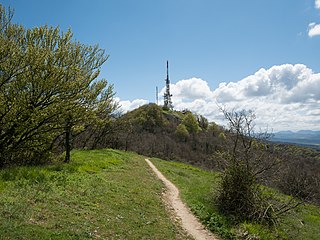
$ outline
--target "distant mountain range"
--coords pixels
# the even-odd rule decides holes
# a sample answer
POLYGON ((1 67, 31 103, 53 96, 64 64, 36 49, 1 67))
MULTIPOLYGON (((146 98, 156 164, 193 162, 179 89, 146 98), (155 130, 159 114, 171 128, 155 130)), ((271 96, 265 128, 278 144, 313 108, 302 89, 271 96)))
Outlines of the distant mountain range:
POLYGON ((271 140, 275 142, 290 143, 299 145, 304 146, 312 147, 320 150, 320 131, 302 130, 301 130, 297 132, 289 131, 282 131, 274 133, 274 137, 271 140))

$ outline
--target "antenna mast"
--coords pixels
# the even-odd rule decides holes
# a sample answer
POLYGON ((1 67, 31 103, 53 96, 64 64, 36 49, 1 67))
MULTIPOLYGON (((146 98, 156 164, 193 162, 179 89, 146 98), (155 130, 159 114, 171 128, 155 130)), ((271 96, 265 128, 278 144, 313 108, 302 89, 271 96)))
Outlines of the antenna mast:
POLYGON ((171 99, 172 95, 171 93, 170 95, 170 86, 169 73, 168 60, 167 63, 167 78, 165 79, 166 83, 166 90, 164 94, 164 108, 170 110, 174 109, 173 108, 171 99))
POLYGON ((159 93, 158 95, 159 91, 158 93, 158 88, 156 85, 156 103, 158 106, 159 100, 159 93))

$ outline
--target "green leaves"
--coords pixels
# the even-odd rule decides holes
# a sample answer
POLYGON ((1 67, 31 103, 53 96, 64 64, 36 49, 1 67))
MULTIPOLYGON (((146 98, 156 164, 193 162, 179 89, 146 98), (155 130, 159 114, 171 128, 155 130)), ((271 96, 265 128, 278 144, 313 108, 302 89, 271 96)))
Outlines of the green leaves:
POLYGON ((186 127, 189 133, 193 134, 198 133, 201 129, 200 130, 199 124, 196 118, 191 112, 187 112, 185 116, 182 121, 182 125, 183 123, 186 127))
POLYGON ((0 166, 7 163, 33 161, 35 155, 39 155, 50 152, 57 137, 63 134, 65 130, 66 118, 74 134, 78 133, 88 125, 96 123, 98 118, 106 118, 117 108, 113 100, 113 89, 106 80, 98 80, 101 66, 108 58, 104 51, 97 46, 87 46, 72 40, 73 35, 70 29, 64 33, 57 27, 42 26, 29 29, 11 23, 11 17, 0 4, 0 153, 0 166))
POLYGON ((176 134, 179 138, 180 139, 184 141, 186 141, 188 139, 189 135, 189 133, 185 125, 181 123, 177 126, 177 128, 175 132, 176 134))

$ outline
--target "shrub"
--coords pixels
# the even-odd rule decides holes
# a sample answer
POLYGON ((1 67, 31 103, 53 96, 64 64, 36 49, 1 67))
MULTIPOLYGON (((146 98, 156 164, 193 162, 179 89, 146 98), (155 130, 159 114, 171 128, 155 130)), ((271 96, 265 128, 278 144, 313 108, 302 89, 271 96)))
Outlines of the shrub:
MULTIPOLYGON (((231 150, 217 155, 222 161, 224 169, 218 198, 218 207, 222 212, 232 216, 236 221, 249 220, 272 223, 273 219, 273 208, 269 205, 259 189, 257 178, 258 175, 268 170, 273 166, 269 165, 264 166, 261 161, 263 157, 263 147, 261 150, 261 154, 258 150, 254 151, 257 140, 262 144, 264 139, 258 139, 253 127, 253 123, 255 116, 252 111, 229 112, 225 110, 222 110, 229 124, 229 132, 228 139, 224 139, 230 142, 231 150)), ((257 135, 259 136, 266 136, 264 135, 257 135)))
POLYGON ((182 121, 182 122, 185 126, 190 134, 194 134, 199 132, 201 129, 200 130, 199 124, 196 118, 191 112, 187 112, 185 116, 182 121))
POLYGON ((181 123, 181 124, 178 125, 175 134, 176 132, 176 134, 180 140, 185 141, 188 139, 189 135, 189 133, 185 125, 181 123))
POLYGON ((236 221, 249 220, 257 221, 262 222, 266 222, 270 223, 273 219, 273 209, 267 207, 266 201, 264 200, 260 191, 254 175, 250 171, 249 172, 243 164, 239 166, 231 166, 225 170, 222 179, 220 187, 220 193, 218 197, 218 204, 220 211, 224 212, 233 217, 236 221))

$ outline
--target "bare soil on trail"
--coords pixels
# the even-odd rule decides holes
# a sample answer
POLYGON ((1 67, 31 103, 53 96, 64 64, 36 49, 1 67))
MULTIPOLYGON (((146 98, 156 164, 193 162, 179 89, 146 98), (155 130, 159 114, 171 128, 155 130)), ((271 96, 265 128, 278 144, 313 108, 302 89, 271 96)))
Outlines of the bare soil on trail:
POLYGON ((150 160, 146 159, 145 160, 157 176, 165 185, 167 189, 164 194, 164 199, 167 205, 174 210, 174 213, 181 223, 183 229, 196 240, 217 240, 218 238, 208 231, 190 211, 182 201, 181 201, 178 188, 172 183, 154 166, 150 160))

